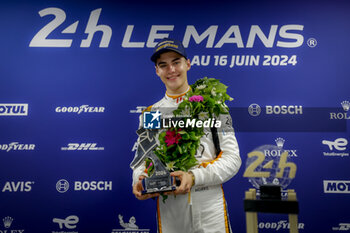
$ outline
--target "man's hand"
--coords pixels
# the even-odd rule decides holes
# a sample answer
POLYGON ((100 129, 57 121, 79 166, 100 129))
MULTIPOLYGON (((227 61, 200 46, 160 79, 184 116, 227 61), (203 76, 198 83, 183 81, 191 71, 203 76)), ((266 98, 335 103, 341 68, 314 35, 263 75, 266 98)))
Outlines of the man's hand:
POLYGON ((142 183, 142 180, 146 177, 142 175, 139 177, 139 181, 134 185, 133 186, 133 193, 138 200, 145 200, 151 198, 158 197, 159 195, 159 193, 147 194, 142 195, 142 191, 144 190, 142 183))
POLYGON ((168 195, 172 195, 170 194, 176 195, 181 194, 185 194, 190 192, 193 182, 193 177, 192 179, 193 174, 187 172, 181 171, 174 171, 176 172, 172 172, 170 175, 175 178, 178 177, 181 182, 180 186, 176 188, 176 190, 172 192, 167 192, 164 194, 168 195))

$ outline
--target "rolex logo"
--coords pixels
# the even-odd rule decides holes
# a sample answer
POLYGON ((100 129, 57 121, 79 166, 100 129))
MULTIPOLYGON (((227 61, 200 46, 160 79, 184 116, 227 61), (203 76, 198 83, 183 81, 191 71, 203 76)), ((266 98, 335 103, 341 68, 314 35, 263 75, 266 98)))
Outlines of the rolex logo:
POLYGON ((344 111, 348 111, 350 108, 350 102, 348 101, 342 101, 341 104, 344 110, 344 111))
POLYGON ((13 221, 13 218, 12 218, 8 216, 4 218, 3 217, 4 226, 5 228, 9 228, 11 225, 13 221))
POLYGON ((276 145, 280 148, 282 148, 284 144, 285 140, 283 138, 279 137, 275 139, 276 145))

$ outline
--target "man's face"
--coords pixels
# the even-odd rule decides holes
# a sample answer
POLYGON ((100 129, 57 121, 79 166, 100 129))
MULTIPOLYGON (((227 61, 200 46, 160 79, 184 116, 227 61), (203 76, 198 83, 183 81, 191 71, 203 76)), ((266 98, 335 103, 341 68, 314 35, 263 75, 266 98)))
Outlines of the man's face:
POLYGON ((190 61, 185 59, 184 57, 177 53, 172 51, 162 53, 156 62, 156 71, 157 75, 161 78, 162 82, 165 84, 168 94, 179 94, 183 93, 188 89, 187 72, 190 68, 190 61))

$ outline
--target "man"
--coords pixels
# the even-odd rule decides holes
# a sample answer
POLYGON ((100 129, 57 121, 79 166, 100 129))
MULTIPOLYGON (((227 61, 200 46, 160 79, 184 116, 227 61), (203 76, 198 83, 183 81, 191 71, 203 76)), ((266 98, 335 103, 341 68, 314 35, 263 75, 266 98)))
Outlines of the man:
MULTIPOLYGON (((144 164, 134 169, 133 174, 133 192, 136 198, 140 200, 145 200, 151 198, 158 197, 157 213, 158 219, 158 231, 166 233, 180 233, 231 232, 227 210, 222 185, 237 173, 241 164, 238 146, 231 124, 227 123, 224 130, 219 130, 218 135, 221 152, 217 156, 212 133, 209 129, 200 141, 201 147, 197 150, 196 159, 200 165, 192 168, 189 172, 179 171, 172 172, 171 176, 179 178, 181 183, 174 192, 170 192, 164 193, 170 197, 164 202, 159 199, 159 193, 142 195, 141 192, 143 190, 142 181, 146 176, 144 164)), ((165 97, 155 104, 146 110, 153 110, 164 108, 176 109, 181 102, 183 97, 190 89, 187 79, 187 72, 191 66, 190 61, 187 57, 186 52, 181 42, 167 38, 163 38, 156 46, 151 59, 155 64, 156 73, 164 84, 166 88, 166 92, 165 97)), ((224 115, 219 118, 229 123, 231 119, 229 115, 224 115)), ((142 126, 142 116, 140 119, 142 126)))

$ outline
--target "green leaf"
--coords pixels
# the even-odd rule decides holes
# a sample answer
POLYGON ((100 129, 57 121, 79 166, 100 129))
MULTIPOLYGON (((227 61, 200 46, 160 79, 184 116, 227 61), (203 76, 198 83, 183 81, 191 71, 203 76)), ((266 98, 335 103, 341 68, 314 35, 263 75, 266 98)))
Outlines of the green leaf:
POLYGON ((183 150, 182 150, 181 146, 177 145, 177 148, 180 154, 183 154, 183 150))
POLYGON ((186 133, 182 135, 182 139, 185 140, 191 139, 190 138, 190 137, 188 133, 186 133))

